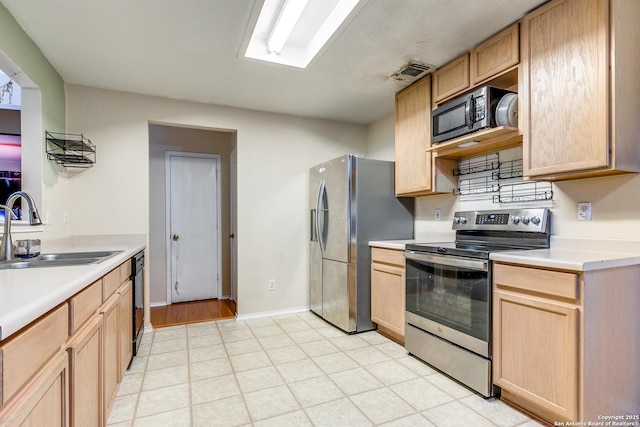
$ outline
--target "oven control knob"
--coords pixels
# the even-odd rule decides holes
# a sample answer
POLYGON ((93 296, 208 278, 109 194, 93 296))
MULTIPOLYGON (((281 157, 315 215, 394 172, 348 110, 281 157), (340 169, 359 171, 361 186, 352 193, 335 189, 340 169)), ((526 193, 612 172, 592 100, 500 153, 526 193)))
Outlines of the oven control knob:
POLYGON ((453 218, 454 223, 456 223, 456 224, 460 223, 460 218, 456 217, 453 218))
POLYGON ((518 224, 520 222, 520 218, 517 216, 512 216, 511 218, 511 222, 514 224, 518 224))
POLYGON ((541 220, 539 217, 535 216, 531 217, 531 222, 536 225, 540 224, 541 220))
POLYGON ((521 222, 526 225, 527 224, 530 222, 530 218, 526 216, 522 216, 521 218, 521 222))
POLYGON ((466 218, 464 217, 460 217, 459 219, 459 223, 462 224, 466 224, 467 222, 466 218))

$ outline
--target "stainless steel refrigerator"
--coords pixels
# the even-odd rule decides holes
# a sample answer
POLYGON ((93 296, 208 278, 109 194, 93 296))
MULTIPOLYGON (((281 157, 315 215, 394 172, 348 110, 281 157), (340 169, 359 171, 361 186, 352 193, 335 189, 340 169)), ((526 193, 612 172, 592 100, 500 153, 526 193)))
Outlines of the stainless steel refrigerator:
POLYGON ((374 240, 409 239, 413 238, 413 199, 395 197, 394 182, 394 162, 365 159, 349 154, 310 168, 309 210, 310 214, 310 310, 347 333, 361 332, 377 328, 371 320, 370 303, 371 296, 370 277, 371 252, 367 242, 374 240))

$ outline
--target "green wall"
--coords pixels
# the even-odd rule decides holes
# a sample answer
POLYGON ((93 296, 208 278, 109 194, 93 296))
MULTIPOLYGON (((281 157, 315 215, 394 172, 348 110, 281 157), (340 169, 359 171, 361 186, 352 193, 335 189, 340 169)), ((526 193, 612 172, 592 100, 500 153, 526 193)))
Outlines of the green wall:
MULTIPOLYGON (((40 88, 42 100, 42 124, 43 130, 65 132, 65 101, 64 82, 58 73, 5 7, 0 3, 0 51, 24 72, 26 76, 40 88)), ((43 161, 43 179, 46 186, 52 186, 58 179, 51 162, 43 161)), ((45 146, 44 135, 42 135, 42 155, 45 156, 45 146)))

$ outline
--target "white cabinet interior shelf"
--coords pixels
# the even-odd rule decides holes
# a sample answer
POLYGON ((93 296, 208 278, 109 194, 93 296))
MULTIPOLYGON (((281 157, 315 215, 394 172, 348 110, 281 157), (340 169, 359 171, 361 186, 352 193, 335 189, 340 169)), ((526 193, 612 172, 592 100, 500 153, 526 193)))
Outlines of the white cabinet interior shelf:
POLYGON ((48 159, 66 167, 72 167, 89 168, 96 162, 96 151, 95 147, 88 138, 81 134, 76 134, 58 133, 46 131, 46 140, 48 141, 47 154, 48 159))

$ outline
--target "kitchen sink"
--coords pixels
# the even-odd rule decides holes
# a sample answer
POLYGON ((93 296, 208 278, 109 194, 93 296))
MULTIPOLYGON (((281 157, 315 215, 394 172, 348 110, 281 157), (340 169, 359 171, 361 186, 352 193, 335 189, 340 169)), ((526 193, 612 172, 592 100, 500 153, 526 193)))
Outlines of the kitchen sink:
POLYGON ((16 258, 10 261, 0 262, 0 270, 5 269, 14 269, 35 268, 54 267, 71 266, 93 264, 99 263, 122 252, 121 249, 116 251, 99 251, 52 253, 39 255, 37 257, 25 259, 21 258, 16 258))
POLYGON ((91 259, 97 258, 101 260, 108 258, 122 252, 121 250, 119 251, 107 251, 81 252, 59 253, 43 254, 33 259, 48 261, 67 260, 74 259, 72 260, 91 259))

